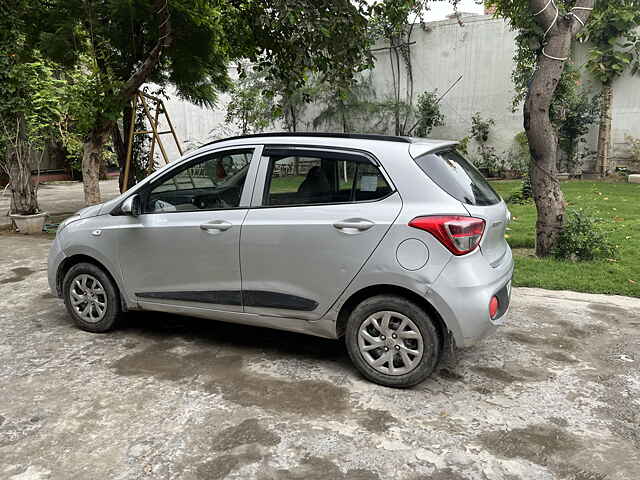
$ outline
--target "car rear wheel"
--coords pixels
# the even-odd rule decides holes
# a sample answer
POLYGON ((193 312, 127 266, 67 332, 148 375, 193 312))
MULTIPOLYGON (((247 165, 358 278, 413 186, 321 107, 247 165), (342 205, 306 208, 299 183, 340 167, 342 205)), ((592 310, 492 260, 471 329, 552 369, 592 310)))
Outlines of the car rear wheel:
POLYGON ((88 263, 80 263, 70 268, 63 279, 63 290, 65 305, 69 313, 78 327, 84 330, 97 333, 105 332, 112 329, 121 310, 117 287, 105 272, 95 265, 88 263))
POLYGON ((434 369, 439 357, 440 344, 436 328, 427 313, 417 305, 401 297, 388 295, 380 295, 365 300, 353 310, 347 323, 345 339, 348 352, 352 361, 364 377, 380 385, 403 388, 414 386, 430 376, 434 369))

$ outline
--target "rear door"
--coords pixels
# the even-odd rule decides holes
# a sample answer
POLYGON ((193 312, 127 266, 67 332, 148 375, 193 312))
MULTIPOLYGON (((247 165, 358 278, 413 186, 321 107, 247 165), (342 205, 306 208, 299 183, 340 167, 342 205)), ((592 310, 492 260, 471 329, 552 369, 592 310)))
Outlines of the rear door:
POLYGON ((322 150, 307 148, 265 148, 261 161, 251 207, 243 224, 240 247, 244 312, 314 320, 323 315, 351 281, 382 239, 401 210, 401 199, 389 180, 369 156, 328 149, 322 150))
POLYGON ((482 218, 486 222, 485 229, 480 245, 480 249, 492 266, 498 266, 506 255, 508 247, 505 237, 505 232, 507 224, 510 219, 510 214, 505 203, 484 178, 481 173, 458 153, 451 148, 419 156, 415 160, 422 170, 437 184, 444 190, 462 203, 472 217, 482 218))

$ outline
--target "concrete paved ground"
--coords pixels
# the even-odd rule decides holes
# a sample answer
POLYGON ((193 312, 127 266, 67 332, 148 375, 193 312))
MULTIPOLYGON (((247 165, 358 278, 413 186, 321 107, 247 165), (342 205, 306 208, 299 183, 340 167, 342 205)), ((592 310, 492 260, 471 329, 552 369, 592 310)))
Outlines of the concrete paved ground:
POLYGON ((323 479, 408 479, 465 480, 568 479, 640 479, 640 299, 515 288, 510 324, 476 347, 459 352, 457 363, 441 366, 435 377, 410 390, 387 389, 364 381, 352 367, 341 343, 293 334, 160 314, 129 313, 120 329, 110 334, 89 334, 74 328, 61 302, 48 293, 45 274, 49 236, 24 237, 0 234, 0 477, 4 479, 323 479))
MULTIPOLYGON (((83 185, 81 182, 72 182, 53 182, 39 185, 38 200, 41 211, 47 212, 51 215, 47 222, 52 223, 58 223, 63 219, 85 206, 84 202, 83 185)), ((11 222, 7 215, 10 205, 10 193, 8 189, 3 192, 0 188, 0 229, 7 228, 11 222)), ((118 179, 100 181, 100 188, 103 202, 119 195, 118 179)))

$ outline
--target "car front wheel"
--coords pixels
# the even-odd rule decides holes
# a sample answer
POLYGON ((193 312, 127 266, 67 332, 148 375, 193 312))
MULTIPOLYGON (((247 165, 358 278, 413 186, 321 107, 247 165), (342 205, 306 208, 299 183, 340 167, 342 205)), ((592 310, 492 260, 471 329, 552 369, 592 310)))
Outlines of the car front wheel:
POLYGON ((64 277, 63 284, 63 290, 65 305, 69 313, 78 327, 84 330, 97 333, 105 332, 112 329, 121 310, 118 292, 116 285, 104 271, 95 265, 88 263, 80 263, 71 267, 64 277))
POLYGON ((347 349, 352 361, 358 369, 367 379, 384 386, 404 388, 413 386, 421 382, 431 375, 439 358, 440 343, 436 329, 428 314, 416 304, 402 297, 387 295, 380 295, 365 300, 354 309, 348 320, 345 337, 347 349))

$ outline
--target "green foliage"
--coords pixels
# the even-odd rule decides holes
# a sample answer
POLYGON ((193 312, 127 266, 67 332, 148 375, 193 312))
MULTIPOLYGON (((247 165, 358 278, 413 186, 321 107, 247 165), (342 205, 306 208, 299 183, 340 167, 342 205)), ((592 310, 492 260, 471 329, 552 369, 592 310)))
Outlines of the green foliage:
POLYGON ((85 82, 77 77, 73 83, 77 100, 73 107, 75 123, 81 131, 88 124, 90 129, 111 125, 120 118, 131 97, 134 75, 140 73, 144 81, 161 86, 174 85, 179 96, 201 105, 213 106, 219 92, 231 88, 227 65, 246 58, 272 83, 277 83, 283 98, 289 98, 314 72, 325 78, 348 84, 354 72, 369 65, 367 18, 368 8, 364 2, 317 0, 280 0, 210 1, 168 0, 170 33, 157 65, 145 71, 142 67, 152 51, 162 44, 164 19, 158 10, 163 2, 155 0, 93 0, 89 6, 84 0, 52 0, 47 2, 30 2, 15 14, 25 22, 26 37, 31 45, 40 48, 45 54, 73 71, 81 71, 89 77, 85 82))
POLYGON ((482 118, 480 112, 476 112, 472 117, 471 121, 472 123, 471 133, 473 138, 479 143, 482 144, 487 142, 489 137, 491 127, 495 126, 495 122, 492 118, 484 119, 482 118))
POLYGON ((531 178, 529 172, 526 172, 523 177, 517 190, 513 191, 508 198, 507 202, 511 204, 523 205, 532 203, 533 197, 533 191, 531 182, 531 178))
POLYGON ((575 89, 562 97, 562 102, 555 107, 559 117, 555 119, 558 126, 558 132, 559 144, 567 156, 569 168, 573 168, 578 162, 576 155, 577 146, 580 141, 584 141, 584 136, 588 133, 591 126, 598 121, 600 114, 600 95, 590 96, 585 92, 575 89))
POLYGON ((415 26, 418 22, 424 26, 423 15, 427 2, 423 0, 383 0, 374 3, 371 8, 369 25, 370 39, 372 43, 382 38, 387 40, 390 49, 383 49, 390 62, 392 77, 393 94, 384 101, 384 108, 391 114, 393 122, 393 131, 395 135, 409 135, 415 127, 411 128, 409 123, 414 115, 414 106, 413 71, 410 51, 411 37, 415 26), (403 71, 407 80, 402 79, 403 71), (403 93, 403 85, 407 86, 403 93))
POLYGON ((477 142, 477 153, 479 157, 474 163, 477 168, 485 170, 486 174, 491 177, 500 175, 504 169, 503 163, 496 153, 495 148, 488 144, 491 127, 495 125, 495 121, 491 118, 485 119, 481 117, 480 112, 476 112, 472 117, 471 137, 477 142))
POLYGON ((470 138, 469 136, 466 136, 463 138, 458 142, 457 149, 459 151, 463 154, 466 155, 468 154, 468 149, 470 138))
POLYGON ((523 176, 528 175, 531 162, 531 158, 528 141, 526 134, 526 132, 522 131, 515 135, 514 139, 516 144, 515 152, 511 155, 510 164, 511 169, 518 175, 523 176))
MULTIPOLYGON (((529 84, 537 66, 537 60, 542 51, 544 31, 536 22, 530 8, 528 0, 490 0, 486 2, 487 6, 496 8, 496 16, 509 19, 509 24, 511 28, 518 31, 515 39, 516 47, 513 58, 515 67, 512 73, 512 79, 515 91, 512 107, 515 112, 525 99, 528 93, 529 84)), ((550 111, 551 121, 558 124, 562 116, 563 106, 575 92, 580 80, 580 73, 570 61, 565 63, 564 70, 556 87, 550 111)), ((576 2, 571 0, 556 0, 555 4, 560 10, 560 15, 568 11, 576 2)))
POLYGON ((559 237, 557 244, 553 252, 554 257, 558 259, 566 259, 574 261, 590 261, 599 259, 614 258, 616 254, 616 248, 609 239, 606 230, 602 224, 602 219, 593 217, 581 210, 573 210, 568 212, 563 230, 559 237))
MULTIPOLYGON (((55 78, 54 71, 48 62, 38 58, 38 53, 33 51, 33 61, 21 63, 5 64, 5 68, 0 67, 0 120, 5 127, 10 128, 14 126, 18 117, 24 120, 25 127, 24 131, 25 141, 29 142, 34 148, 42 148, 54 132, 59 129, 62 119, 61 101, 64 94, 64 82, 55 78)), ((3 142, 1 132, 0 134, 0 146, 3 142)), ((5 58, 0 51, 0 58, 5 58)))
POLYGON ((640 139, 634 137, 626 134, 625 139, 629 147, 629 151, 631 155, 632 161, 640 165, 640 139))
POLYGON ((636 0, 598 0, 587 27, 582 36, 584 40, 588 40, 592 45, 589 51, 587 67, 596 78, 605 85, 609 85, 630 67, 632 74, 637 73, 640 67, 640 37, 636 30, 640 23, 640 2, 636 0))
POLYGON ((441 113, 436 92, 425 91, 417 97, 417 105, 415 111, 415 115, 417 119, 416 129, 415 132, 418 137, 427 137, 430 133, 433 127, 444 125, 444 115, 441 113))
POLYGON ((354 83, 346 87, 335 87, 328 83, 320 84, 317 89, 317 96, 324 106, 312 122, 314 129, 326 127, 330 129, 335 125, 339 125, 340 129, 346 133, 354 131, 356 121, 359 120, 366 124, 371 118, 379 117, 382 124, 386 121, 386 113, 391 102, 376 102, 376 94, 371 82, 371 77, 360 77, 354 83))
POLYGON ((231 99, 227 107, 225 122, 237 126, 243 134, 262 132, 266 128, 274 122, 278 112, 274 103, 273 93, 269 95, 265 77, 259 72, 251 71, 241 75, 231 91, 231 99))

